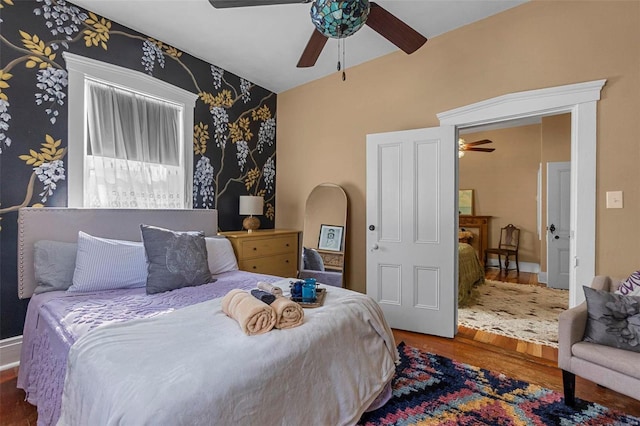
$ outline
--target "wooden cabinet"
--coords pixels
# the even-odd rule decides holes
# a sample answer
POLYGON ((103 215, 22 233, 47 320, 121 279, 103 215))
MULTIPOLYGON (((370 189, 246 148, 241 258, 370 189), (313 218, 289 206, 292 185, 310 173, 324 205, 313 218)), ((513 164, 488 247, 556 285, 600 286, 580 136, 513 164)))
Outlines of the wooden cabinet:
POLYGON ((471 245, 475 248, 481 263, 484 267, 484 253, 488 246, 489 227, 489 221, 492 216, 482 216, 460 215, 459 218, 459 225, 460 231, 467 231, 472 233, 473 235, 469 243, 471 245))
POLYGON ((320 255, 323 260, 323 263, 326 270, 331 271, 339 272, 343 272, 344 268, 344 252, 338 252, 323 250, 318 249, 317 251, 320 255))
POLYGON ((219 234, 228 238, 232 245, 238 261, 238 265, 241 270, 284 277, 296 277, 298 272, 299 250, 299 231, 278 229, 269 229, 267 230, 257 230, 250 233, 243 231, 220 232, 219 234))

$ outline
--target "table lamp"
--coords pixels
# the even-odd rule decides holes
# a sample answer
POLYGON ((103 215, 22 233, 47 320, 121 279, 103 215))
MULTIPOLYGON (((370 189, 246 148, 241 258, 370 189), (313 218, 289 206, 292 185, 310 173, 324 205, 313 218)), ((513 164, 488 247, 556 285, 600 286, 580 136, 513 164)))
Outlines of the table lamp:
POLYGON ((258 229, 260 225, 260 220, 253 215, 263 215, 264 201, 263 196, 240 196, 239 207, 239 211, 240 215, 249 215, 243 221, 243 228, 247 230, 250 234, 254 230, 258 229))

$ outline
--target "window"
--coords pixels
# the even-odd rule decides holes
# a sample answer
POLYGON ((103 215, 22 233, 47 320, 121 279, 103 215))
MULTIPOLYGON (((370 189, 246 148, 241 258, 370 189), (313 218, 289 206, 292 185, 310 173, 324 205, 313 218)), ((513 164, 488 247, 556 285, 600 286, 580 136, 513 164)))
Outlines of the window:
POLYGON ((73 207, 145 208, 192 208, 193 158, 191 142, 193 137, 193 111, 196 95, 139 72, 89 59, 64 52, 69 77, 68 206, 73 207))

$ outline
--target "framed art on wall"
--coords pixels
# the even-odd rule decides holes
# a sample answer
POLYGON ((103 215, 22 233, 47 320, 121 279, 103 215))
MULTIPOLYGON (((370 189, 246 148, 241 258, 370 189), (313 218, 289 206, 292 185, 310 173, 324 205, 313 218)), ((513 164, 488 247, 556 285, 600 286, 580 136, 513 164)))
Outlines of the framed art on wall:
POLYGON ((459 215, 474 215, 474 194, 472 189, 460 189, 459 192, 459 215))
POLYGON ((319 250, 335 251, 337 252, 341 251, 342 242, 343 226, 337 226, 321 224, 320 231, 318 246, 319 250))

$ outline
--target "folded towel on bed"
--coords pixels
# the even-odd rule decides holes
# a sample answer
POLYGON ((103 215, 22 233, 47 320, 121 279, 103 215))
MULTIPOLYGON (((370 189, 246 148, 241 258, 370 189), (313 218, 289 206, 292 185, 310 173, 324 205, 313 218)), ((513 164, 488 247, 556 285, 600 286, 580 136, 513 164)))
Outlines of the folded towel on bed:
POLYGON ((276 297, 274 294, 262 290, 256 289, 252 289, 251 291, 251 295, 265 303, 269 305, 275 301, 276 297))
POLYGON ((224 297, 222 301, 222 308, 224 313, 237 321, 245 334, 250 335, 255 335, 265 333, 269 331, 275 326, 277 317, 274 309, 265 303, 257 299, 247 292, 239 289, 235 289, 228 292, 224 297))
POLYGON ((302 324, 304 320, 304 311, 301 305, 285 297, 277 297, 275 301, 270 306, 276 311, 277 319, 275 327, 279 329, 284 329, 296 327, 302 324))
POLYGON ((258 289, 268 292, 277 296, 282 296, 283 292, 281 288, 273 285, 269 283, 259 281, 257 284, 258 289))

